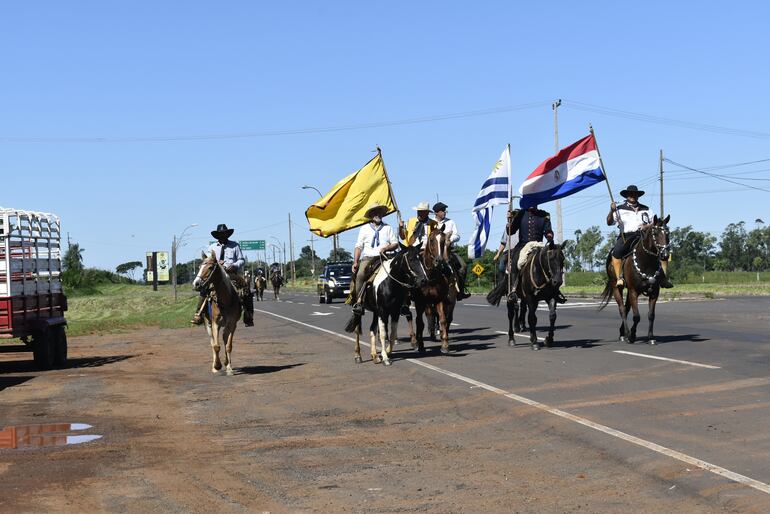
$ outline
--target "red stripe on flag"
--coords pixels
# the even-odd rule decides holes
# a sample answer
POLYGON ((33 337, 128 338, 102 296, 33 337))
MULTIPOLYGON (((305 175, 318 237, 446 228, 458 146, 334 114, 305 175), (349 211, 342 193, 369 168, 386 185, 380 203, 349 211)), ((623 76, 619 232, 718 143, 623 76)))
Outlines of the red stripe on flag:
POLYGON ((545 160, 527 177, 528 179, 546 174, 565 162, 573 158, 591 151, 596 150, 595 138, 590 133, 588 136, 562 149, 555 155, 545 160))

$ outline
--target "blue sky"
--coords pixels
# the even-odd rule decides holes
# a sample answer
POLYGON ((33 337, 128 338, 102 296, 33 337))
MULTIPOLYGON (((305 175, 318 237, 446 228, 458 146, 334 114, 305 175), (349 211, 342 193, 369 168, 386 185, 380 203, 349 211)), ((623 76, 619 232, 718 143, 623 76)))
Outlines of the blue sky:
MULTIPOLYGON (((446 202, 466 241, 473 225, 468 209, 505 144, 511 143, 516 184, 553 152, 552 100, 565 99, 559 113, 561 146, 585 136, 589 122, 594 125, 612 187, 616 192, 630 183, 645 183, 647 203, 658 210, 657 183, 649 182, 657 172, 659 148, 672 160, 697 168, 770 158, 770 138, 692 129, 581 110, 578 102, 643 114, 764 133, 770 133, 768 4, 761 2, 697 2, 547 2, 388 2, 384 4, 357 2, 166 2, 18 2, 0 7, 0 44, 4 77, 0 83, 0 206, 50 211, 61 215, 64 230, 85 248, 86 265, 110 268, 129 260, 142 260, 144 251, 168 249, 173 235, 192 223, 199 223, 179 260, 186 260, 210 239, 207 233, 222 221, 236 228, 235 239, 288 239, 288 213, 294 219, 295 253, 310 238, 303 212, 317 194, 300 188, 306 183, 327 191, 338 179, 366 163, 380 144, 404 216, 421 200, 446 202), (537 103, 536 107, 453 119, 348 130, 277 135, 263 133, 394 121, 537 103), (189 140, 187 136, 262 134, 261 136, 189 140)), ((665 205, 674 226, 692 225, 718 234, 728 222, 770 217, 770 194, 691 174, 670 174, 665 205)), ((564 236, 602 221, 607 210, 606 190, 602 184, 564 200, 564 236)), ((770 168, 767 163, 716 172, 735 173, 770 168)), ((498 212, 493 222, 493 239, 502 232, 503 215, 498 212)), ((330 240, 316 243, 318 254, 328 255, 330 240)), ((349 249, 356 238, 350 231, 340 238, 349 249)), ((759 171, 741 177, 770 178, 770 172, 759 171)), ((770 181, 742 182, 770 189, 770 181)))

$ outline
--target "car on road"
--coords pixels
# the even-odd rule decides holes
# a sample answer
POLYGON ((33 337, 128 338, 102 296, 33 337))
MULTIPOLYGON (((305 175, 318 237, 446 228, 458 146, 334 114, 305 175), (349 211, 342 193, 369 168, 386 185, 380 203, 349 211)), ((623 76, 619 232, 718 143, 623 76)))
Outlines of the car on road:
POLYGON ((332 303, 334 298, 346 298, 350 292, 350 288, 353 274, 352 271, 352 262, 330 262, 325 265, 318 279, 317 287, 320 303, 332 303))

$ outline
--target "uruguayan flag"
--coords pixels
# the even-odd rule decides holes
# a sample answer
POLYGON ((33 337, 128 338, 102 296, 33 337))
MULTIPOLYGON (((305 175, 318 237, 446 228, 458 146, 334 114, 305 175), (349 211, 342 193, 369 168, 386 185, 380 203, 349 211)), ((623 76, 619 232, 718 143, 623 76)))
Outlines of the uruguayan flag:
POLYGON ((468 255, 469 259, 481 258, 488 240, 490 229, 490 221, 494 205, 506 204, 510 202, 511 188, 510 144, 504 150, 501 155, 488 179, 484 182, 475 202, 472 212, 476 226, 468 246, 468 255))

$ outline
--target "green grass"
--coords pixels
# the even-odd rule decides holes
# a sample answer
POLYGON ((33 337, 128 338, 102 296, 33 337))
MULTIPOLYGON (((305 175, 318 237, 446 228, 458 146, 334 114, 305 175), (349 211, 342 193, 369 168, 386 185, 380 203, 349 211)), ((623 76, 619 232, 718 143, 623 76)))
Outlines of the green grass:
POLYGON ((189 284, 178 287, 178 301, 174 301, 170 286, 160 286, 156 293, 150 286, 127 284, 106 284, 96 286, 97 294, 69 298, 69 311, 65 314, 69 324, 68 333, 72 336, 88 334, 120 331, 143 327, 178 328, 188 326, 196 305, 197 294, 192 291, 189 284))

